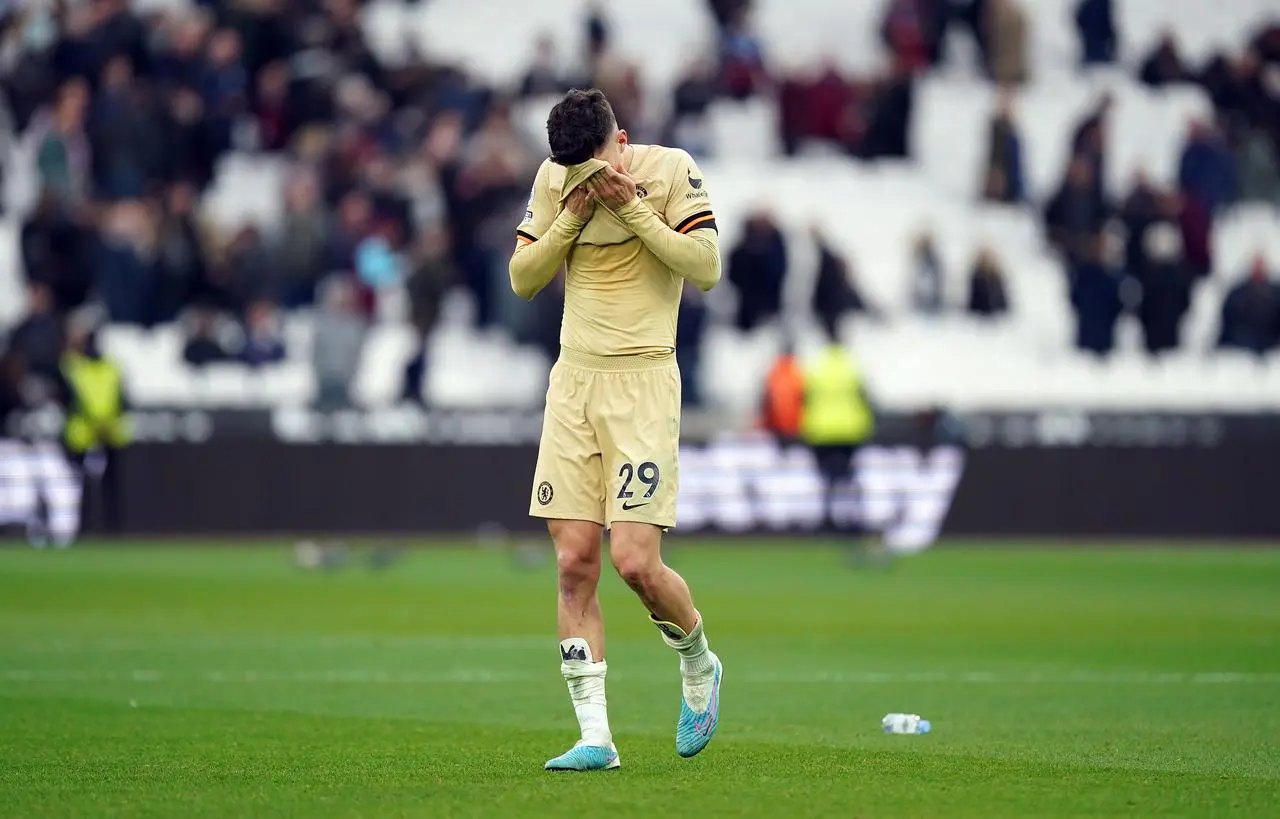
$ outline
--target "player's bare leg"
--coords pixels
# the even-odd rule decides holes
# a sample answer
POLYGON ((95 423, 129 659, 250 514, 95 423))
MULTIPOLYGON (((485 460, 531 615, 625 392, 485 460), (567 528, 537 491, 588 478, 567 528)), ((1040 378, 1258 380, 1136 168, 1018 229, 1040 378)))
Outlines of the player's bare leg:
POLYGON ((602 561, 601 549, 602 527, 590 521, 556 520, 548 524, 556 548, 558 583, 557 619, 562 662, 561 670, 567 684, 580 726, 581 738, 568 752, 547 762, 546 770, 595 770, 617 768, 620 763, 608 723, 605 689, 606 665, 603 624, 597 593, 602 561))
POLYGON ((701 617, 694 606, 689 588, 681 576, 662 562, 661 555, 661 529, 650 524, 633 522, 615 522, 610 537, 611 559, 620 576, 637 594, 650 612, 651 621, 662 631, 664 641, 679 654, 683 694, 676 738, 677 752, 687 758, 698 753, 708 744, 718 727, 719 693, 722 669, 719 659, 709 649, 701 617))

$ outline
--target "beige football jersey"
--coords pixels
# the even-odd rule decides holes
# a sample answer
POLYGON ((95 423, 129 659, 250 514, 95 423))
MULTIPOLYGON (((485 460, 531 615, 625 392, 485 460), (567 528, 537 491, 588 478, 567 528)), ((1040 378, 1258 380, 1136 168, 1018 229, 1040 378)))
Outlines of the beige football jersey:
MULTIPOLYGON (((673 271, 645 245, 623 218, 598 202, 591 217, 577 237, 566 258, 565 305, 561 331, 561 346, 592 355, 669 355, 675 347, 677 317, 686 271, 673 271)), ((700 230, 714 242, 716 225, 709 192, 700 170, 686 151, 658 146, 634 145, 627 171, 636 183, 640 204, 656 214, 667 226, 684 235, 700 230)), ((566 169, 547 159, 538 171, 524 218, 516 232, 519 242, 536 242, 560 213, 566 169)))

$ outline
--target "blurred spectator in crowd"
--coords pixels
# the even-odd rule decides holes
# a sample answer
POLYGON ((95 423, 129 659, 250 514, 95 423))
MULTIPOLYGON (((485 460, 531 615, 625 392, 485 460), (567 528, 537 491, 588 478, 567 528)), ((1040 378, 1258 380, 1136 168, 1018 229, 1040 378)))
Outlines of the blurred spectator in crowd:
POLYGON ((909 137, 914 106, 915 86, 913 78, 907 66, 900 62, 895 62, 888 72, 874 84, 865 134, 859 155, 867 159, 904 159, 909 157, 909 137))
POLYGON ((1213 217, 1236 200, 1238 189, 1236 164, 1220 133, 1211 124, 1196 120, 1189 127, 1187 142, 1182 152, 1179 164, 1179 183, 1184 195, 1203 204, 1213 217))
POLYGON ((934 238, 930 231, 923 231, 915 238, 911 254, 910 285, 910 303, 913 311, 922 315, 936 315, 942 312, 945 299, 944 277, 941 262, 935 247, 934 238))
POLYGON ((189 87, 178 87, 169 97, 168 110, 160 113, 156 127, 162 135, 165 147, 162 156, 169 178, 189 178, 202 190, 212 178, 214 162, 216 158, 215 136, 205 118, 205 107, 197 91, 189 87))
POLYGON ((106 62, 92 109, 90 128, 93 179, 97 193, 108 200, 138 199, 149 193, 151 186, 165 171, 163 160, 164 151, 158 119, 147 97, 134 79, 134 69, 127 56, 117 55, 106 62))
POLYGON ((753 0, 708 0, 708 7, 718 26, 722 29, 729 27, 742 11, 749 8, 753 0))
POLYGON ((1280 345, 1280 288, 1271 280, 1265 259, 1260 253, 1254 256, 1248 275, 1229 290, 1223 302, 1218 347, 1240 349, 1261 355, 1280 345))
POLYGON ((248 82, 247 73, 242 63, 242 41, 239 33, 232 29, 222 29, 214 32, 209 41, 205 65, 200 77, 200 89, 214 154, 219 155, 233 147, 234 131, 238 119, 248 108, 248 82))
POLYGON ((1172 30, 1166 30, 1153 50, 1142 63, 1139 75, 1141 82, 1152 88, 1160 88, 1169 85, 1194 82, 1195 78, 1193 74, 1188 68, 1180 52, 1175 35, 1172 30))
POLYGON ((349 279, 339 276, 327 278, 321 285, 319 309, 316 313, 312 354, 318 388, 317 403, 319 408, 327 410, 348 407, 351 402, 350 391, 359 367, 369 323, 361 311, 354 286, 349 279))
POLYGON ((1081 61, 1083 65, 1109 64, 1116 61, 1118 54, 1118 37, 1115 27, 1112 0, 1081 0, 1077 6, 1075 17, 1075 21, 1080 40, 1081 52, 1081 61))
POLYGON ((1012 95, 1008 88, 1000 87, 997 93, 997 104, 989 128, 987 160, 983 176, 983 198, 989 201, 1011 204, 1023 202, 1025 196, 1025 185, 1023 172, 1021 135, 1014 120, 1012 95))
POLYGON ((1272 115, 1275 104, 1268 90, 1262 64, 1257 52, 1250 48, 1246 48, 1235 57, 1217 56, 1208 63, 1201 75, 1201 82, 1226 128, 1233 134, 1240 129, 1251 125, 1262 126, 1273 124, 1272 115))
POLYGON ((315 288, 321 276, 326 270, 326 244, 329 240, 330 220, 321 200, 319 186, 314 172, 309 169, 300 169, 286 182, 283 197, 284 210, 281 226, 271 249, 272 266, 278 281, 276 291, 283 307, 288 309, 311 305, 315 299, 315 288))
POLYGON ((519 83, 519 95, 523 98, 561 93, 567 90, 568 84, 557 63, 554 41, 549 35, 543 34, 535 42, 534 59, 519 83))
POLYGON ((878 318, 878 310, 866 302, 857 285, 856 276, 846 257, 840 255, 832 247, 819 226, 813 226, 812 236, 818 255, 818 267, 811 307, 820 320, 830 323, 838 323, 850 313, 859 312, 878 318))
POLYGON ((216 311, 206 306, 196 306, 190 313, 186 322, 190 331, 183 345, 183 360, 189 365, 199 368, 212 363, 219 363, 233 359, 219 339, 220 317, 216 311))
POLYGON ((743 331, 750 331, 777 316, 780 312, 788 262, 786 242, 770 214, 759 211, 748 218, 743 237, 730 253, 727 277, 739 296, 736 326, 743 331))
POLYGON ((91 144, 85 127, 89 98, 88 86, 79 78, 65 82, 60 88, 49 115, 38 115, 32 126, 33 139, 37 147, 36 163, 42 189, 53 193, 63 207, 74 207, 84 202, 90 194, 91 156, 91 144))
POLYGON ((835 143, 853 155, 858 155, 866 128, 866 116, 862 109, 868 94, 861 94, 843 77, 834 61, 828 60, 823 63, 812 78, 791 77, 781 83, 779 91, 779 123, 784 153, 794 155, 806 139, 821 139, 835 143))
POLYGON ((677 322, 677 336, 676 359, 681 375, 682 401, 685 405, 696 408, 704 405, 701 387, 701 372, 703 339, 708 321, 708 313, 704 294, 695 287, 685 285, 682 291, 681 304, 677 322))
POLYGON ((775 358, 765 379, 760 426, 775 436, 780 443, 788 444, 798 440, 804 409, 805 394, 804 371, 796 354, 793 340, 785 334, 779 355, 775 358))
POLYGON ((1213 271, 1212 248, 1212 217, 1208 207, 1200 197, 1179 195, 1175 199, 1186 262, 1194 274, 1199 277, 1207 276, 1213 271))
POLYGON ((970 275, 967 311, 972 315, 984 318, 994 318, 1009 312, 1009 303, 1004 274, 993 249, 989 247, 982 247, 978 253, 973 270, 970 275))
POLYGON ((1109 261, 1104 234, 1099 231, 1083 236, 1079 251, 1069 265, 1071 303, 1076 315, 1076 346, 1081 350, 1103 356, 1108 355, 1114 347, 1115 326, 1123 308, 1120 292, 1120 277, 1109 261))
POLYGON ((286 352, 281 324, 281 318, 273 303, 265 299, 257 299, 249 304, 245 316, 245 335, 244 344, 240 352, 240 360, 251 367, 259 367, 282 362, 286 356, 286 352))
POLYGON ((711 150, 710 136, 707 132, 706 112, 718 94, 713 62, 704 58, 698 58, 691 62, 683 75, 678 79, 673 92, 671 116, 666 130, 665 143, 685 150, 697 157, 708 156, 711 150))
POLYGON ((1064 182, 1047 207, 1045 218, 1050 242, 1069 261, 1079 260, 1088 255, 1096 237, 1108 217, 1107 209, 1099 203, 1094 177, 1094 163, 1084 156, 1079 155, 1071 160, 1064 182))
POLYGON ((205 259, 201 236, 195 220, 194 210, 196 192, 189 183, 179 182, 170 186, 160 208, 157 250, 157 267, 154 320, 161 322, 173 321, 196 294, 206 277, 205 259))
POLYGON ((257 141, 260 149, 270 152, 283 151, 290 143, 298 124, 290 94, 290 72, 288 64, 283 61, 274 61, 263 67, 257 77, 253 105, 253 113, 257 126, 257 141))
MULTIPOLYGON (((1249 127, 1242 135, 1235 151, 1235 160, 1237 164, 1237 176, 1240 186, 1239 197, 1242 202, 1259 202, 1280 206, 1280 151, 1275 140, 1263 130, 1249 127)), ((1280 128, 1280 93, 1277 97, 1277 127, 1280 128)))
POLYGON ((20 356, 26 373, 48 379, 57 379, 59 375, 59 363, 62 352, 63 339, 62 322, 56 314, 52 291, 44 282, 32 282, 27 289, 27 313, 13 330, 9 339, 9 347, 20 356))
MULTIPOLYGON (((720 64, 721 87, 725 95, 732 99, 744 99, 767 90, 769 83, 761 42, 751 29, 751 11, 749 5, 743 5, 735 10, 721 33, 720 64)), ((614 95, 609 94, 611 101, 614 95)))
POLYGON ((919 73, 932 65, 936 55, 936 46, 931 35, 932 20, 929 13, 934 4, 928 0, 888 0, 880 28, 880 36, 883 43, 903 66, 912 73, 919 73))
POLYGON ((1091 183, 1096 207, 1103 208, 1106 204, 1108 198, 1106 193, 1108 164, 1107 159, 1111 114, 1114 104, 1113 98, 1109 91, 1101 96, 1096 104, 1074 130, 1071 141, 1072 161, 1077 157, 1083 157, 1090 166, 1091 183))
POLYGON ((245 316, 251 303, 269 296, 271 288, 271 260, 260 232, 255 225, 245 225, 236 231, 227 247, 221 263, 211 266, 208 287, 214 299, 223 306, 239 316, 245 316))
POLYGON ((154 298, 156 290, 156 234, 151 215, 145 206, 135 201, 123 201, 111 207, 106 213, 94 266, 96 285, 112 322, 149 326, 154 323, 154 298))
POLYGON ((985 23, 988 46, 987 59, 988 74, 997 83, 1003 85, 1020 85, 1028 79, 1028 33, 1026 16, 1018 0, 985 0, 985 23))
POLYGON ((42 282, 51 289, 58 312, 73 310, 83 304, 93 283, 91 266, 85 250, 90 244, 90 232, 78 223, 53 188, 45 188, 33 212, 21 227, 20 246, 22 263, 28 280, 42 282))
POLYGON ((401 400, 417 403, 425 403, 424 392, 427 370, 427 346, 439 316, 442 302, 448 288, 454 284, 456 277, 449 255, 448 234, 440 226, 424 233, 420 241, 415 264, 407 282, 407 290, 410 301, 410 318, 414 333, 416 345, 405 370, 401 393, 401 400))
POLYGON ((1183 260, 1181 238, 1176 228, 1169 223, 1161 223, 1151 228, 1145 235, 1144 266, 1130 270, 1140 282, 1142 293, 1138 316, 1143 330, 1144 344, 1147 351, 1154 355, 1180 347, 1180 325, 1190 305, 1193 279, 1183 260))
POLYGON ((1130 191, 1120 208, 1119 215, 1126 232, 1125 269, 1132 272, 1144 269, 1147 262, 1147 231, 1154 225, 1169 218, 1171 209, 1169 196, 1155 187, 1144 170, 1137 170, 1134 175, 1130 191))

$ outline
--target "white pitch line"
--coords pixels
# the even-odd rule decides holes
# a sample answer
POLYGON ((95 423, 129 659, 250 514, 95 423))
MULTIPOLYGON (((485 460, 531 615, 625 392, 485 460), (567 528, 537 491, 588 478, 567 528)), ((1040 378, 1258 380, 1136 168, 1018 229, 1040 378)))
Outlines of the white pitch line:
MULTIPOLYGON (((372 669, 321 670, 292 672, 240 669, 185 671, 179 672, 150 669, 116 670, 0 669, 0 682, 126 682, 145 683, 190 682, 220 684, 377 684, 414 685, 538 683, 553 679, 555 675, 487 670, 461 670, 437 672, 400 672, 372 669)), ((1280 684, 1280 672, 1167 672, 1101 673, 1093 672, 1045 673, 947 672, 850 672, 746 673, 733 677, 740 683, 771 685, 855 684, 865 685, 931 683, 995 685, 1095 685, 1215 685, 1280 684)), ((676 675, 629 674, 614 672, 611 678, 654 683, 671 681, 676 675)))

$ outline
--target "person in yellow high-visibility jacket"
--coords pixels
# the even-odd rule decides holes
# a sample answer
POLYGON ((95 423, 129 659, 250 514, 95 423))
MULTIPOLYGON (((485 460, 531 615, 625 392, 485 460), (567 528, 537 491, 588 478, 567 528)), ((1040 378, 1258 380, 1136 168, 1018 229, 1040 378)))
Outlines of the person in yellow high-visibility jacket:
POLYGON ((804 370, 804 406, 800 426, 800 437, 812 450, 826 489, 826 523, 829 530, 846 530, 850 528, 837 526, 834 510, 837 493, 844 485, 856 489, 853 459, 858 448, 872 438, 875 428, 874 413, 853 354, 840 340, 838 328, 834 322, 823 322, 829 341, 823 349, 808 362, 804 370))
POLYGON ((120 368, 101 353, 94 333, 76 333, 70 337, 61 361, 61 368, 68 390, 67 416, 63 438, 69 457, 82 468, 86 481, 81 508, 81 523, 89 523, 89 497, 98 494, 89 491, 90 477, 100 478, 103 528, 107 533, 118 533, 120 526, 120 494, 119 455, 131 440, 131 427, 120 368))

